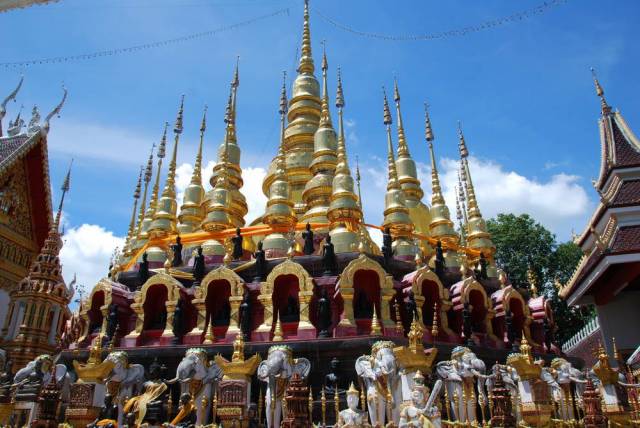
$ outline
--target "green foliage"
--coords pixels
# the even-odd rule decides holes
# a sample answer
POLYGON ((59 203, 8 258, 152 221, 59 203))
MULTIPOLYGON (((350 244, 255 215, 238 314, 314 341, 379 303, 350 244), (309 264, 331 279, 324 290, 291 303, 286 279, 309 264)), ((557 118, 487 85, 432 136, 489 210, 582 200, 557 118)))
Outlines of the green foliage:
POLYGON ((577 333, 594 314, 594 309, 590 307, 583 308, 569 307, 558 295, 557 282, 564 284, 568 281, 581 257, 581 249, 572 242, 557 243, 553 234, 527 214, 517 216, 513 214, 499 214, 497 218, 488 220, 487 225, 497 249, 495 257, 497 265, 505 271, 515 288, 529 288, 527 273, 529 269, 535 274, 538 290, 551 300, 556 322, 560 328, 556 333, 556 340, 560 345, 577 333))

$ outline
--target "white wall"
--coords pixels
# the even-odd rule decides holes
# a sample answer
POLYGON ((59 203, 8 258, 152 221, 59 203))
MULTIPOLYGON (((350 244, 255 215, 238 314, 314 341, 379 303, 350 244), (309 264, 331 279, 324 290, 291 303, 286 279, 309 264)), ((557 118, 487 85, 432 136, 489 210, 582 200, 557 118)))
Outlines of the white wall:
POLYGON ((628 292, 623 291, 606 305, 597 307, 599 322, 604 336, 607 343, 605 345, 609 355, 613 356, 612 339, 614 336, 619 349, 636 349, 640 343, 640 291, 628 292))

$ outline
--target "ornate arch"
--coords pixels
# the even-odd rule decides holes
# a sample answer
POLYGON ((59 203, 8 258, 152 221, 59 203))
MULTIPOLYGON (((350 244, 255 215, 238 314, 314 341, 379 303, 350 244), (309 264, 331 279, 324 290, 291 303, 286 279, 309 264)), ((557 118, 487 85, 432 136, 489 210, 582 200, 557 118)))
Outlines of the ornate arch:
POLYGON ((106 333, 105 313, 112 302, 112 285, 108 278, 102 278, 93 288, 85 304, 81 306, 80 316, 85 322, 83 327, 83 331, 78 342, 84 341, 89 334, 90 321, 88 313, 92 306, 93 298, 97 292, 104 292, 104 304, 99 308, 102 312, 103 318, 102 333, 106 333))
POLYGON ((413 278, 412 283, 412 290, 415 296, 422 296, 422 285, 423 281, 427 280, 433 282, 437 285, 438 289, 439 298, 442 300, 448 299, 448 292, 443 285, 436 273, 427 266, 424 266, 418 270, 413 278))
POLYGON ((170 302, 177 302, 179 295, 179 290, 182 286, 179 281, 178 281, 171 276, 164 273, 158 273, 150 277, 142 286, 140 292, 140 305, 144 305, 147 295, 148 290, 155 285, 164 285, 167 289, 167 300, 170 302))
POLYGON ((231 296, 242 297, 244 293, 243 288, 244 283, 243 279, 232 270, 225 266, 221 266, 211 271, 203 278, 199 287, 200 290, 196 292, 199 298, 206 300, 209 286, 211 282, 219 280, 226 280, 230 285, 231 296))
POLYGON ((302 292, 313 292, 313 282, 312 278, 302 265, 289 259, 277 265, 268 275, 265 282, 261 285, 261 295, 272 295, 274 288, 276 279, 280 276, 285 275, 293 275, 298 278, 300 290, 302 292))
POLYGON ((360 254, 360 256, 349 263, 343 271, 338 282, 338 286, 340 289, 349 288, 353 288, 353 281, 356 272, 360 270, 372 270, 378 275, 380 287, 381 289, 388 288, 393 288, 392 278, 382 267, 378 262, 370 258, 364 254, 360 254))
POLYGON ((486 292, 483 286, 477 281, 471 277, 464 280, 460 292, 460 301, 463 303, 470 303, 469 298, 471 291, 476 290, 480 292, 483 295, 485 307, 488 311, 492 310, 493 308, 491 301, 486 292))
POLYGON ((525 323, 530 316, 530 309, 520 292, 513 288, 514 287, 508 286, 503 295, 502 304, 504 310, 510 310, 510 300, 513 299, 519 300, 521 302, 523 310, 523 314, 525 318, 525 323))

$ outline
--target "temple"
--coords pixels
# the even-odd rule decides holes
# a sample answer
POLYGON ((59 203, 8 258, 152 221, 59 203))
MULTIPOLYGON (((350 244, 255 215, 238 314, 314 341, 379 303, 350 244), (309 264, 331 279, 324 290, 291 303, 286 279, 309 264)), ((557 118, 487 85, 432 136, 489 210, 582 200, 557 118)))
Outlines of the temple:
MULTIPOLYGON (((627 357, 633 352, 640 338, 637 329, 627 327, 640 324, 640 315, 637 310, 640 300, 640 141, 625 120, 621 112, 613 109, 606 100, 604 90, 594 73, 594 82, 601 106, 599 125, 601 144, 601 161, 599 175, 593 184, 600 197, 600 201, 581 235, 576 238, 576 242, 581 248, 584 255, 569 281, 560 289, 560 295, 571 305, 595 304, 600 329, 604 337, 615 337, 620 351, 627 357)), ((612 343, 607 343, 609 352, 613 352, 612 343)))
MULTIPOLYGON (((386 185, 382 225, 366 223, 358 167, 352 169, 343 116, 348 104, 348 85, 324 48, 318 68, 313 56, 309 5, 305 0, 299 66, 289 92, 286 73, 272 113, 281 119, 276 150, 261 188, 268 199, 259 218, 249 219, 240 164, 242 143, 235 132, 244 124, 236 109, 242 98, 239 66, 236 61, 225 102, 224 135, 214 149, 217 161, 209 184, 202 182, 202 158, 209 148, 207 130, 212 119, 206 107, 194 109, 183 95, 178 101, 174 123, 164 123, 135 181, 126 241, 106 276, 93 286, 74 314, 67 309, 74 289, 61 278, 59 221, 71 174, 66 175, 56 216, 51 213, 46 174, 46 132, 51 114, 40 128, 34 118, 24 133, 19 117, 12 121, 0 147, 17 147, 0 159, 0 179, 40 166, 44 185, 41 193, 23 190, 31 205, 21 203, 20 210, 40 203, 42 209, 27 211, 36 227, 21 234, 29 249, 20 271, 0 270, 11 282, 1 344, 13 364, 0 378, 0 424, 18 420, 22 423, 64 419, 73 426, 208 426, 309 426, 320 420, 323 426, 515 426, 577 426, 579 420, 627 422, 640 419, 637 395, 623 395, 619 388, 634 388, 631 374, 610 366, 606 347, 599 346, 591 374, 582 374, 582 360, 563 357, 553 335, 558 327, 548 300, 531 277, 527 289, 514 286, 494 258, 496 250, 481 210, 482 195, 476 194, 469 154, 475 137, 458 126, 459 174, 455 223, 445 200, 437 166, 437 129, 425 104, 423 141, 419 143, 405 135, 405 122, 416 118, 403 117, 399 81, 380 95, 379 149, 386 154, 386 185), (176 196, 176 169, 186 117, 198 117, 200 137, 192 176, 181 201, 176 196), (431 161, 431 183, 420 182, 412 152, 427 150, 431 161), (372 239, 372 230, 382 231, 381 246, 372 239), (337 86, 329 89, 328 75, 335 74, 337 86), (423 198, 430 184, 431 199, 423 198)), ((604 199, 579 242, 587 255, 561 293, 573 304, 596 302, 599 311, 616 311, 631 320, 637 289, 635 206, 639 143, 619 113, 613 113, 596 81, 602 104, 603 167, 596 186, 604 199)), ((2 192, 2 213, 17 209, 2 192)), ((630 349, 633 332, 617 336, 630 349)), ((606 315, 613 323, 602 328, 618 328, 616 316, 606 315)), ((10 225, 16 216, 4 215, 10 225)))

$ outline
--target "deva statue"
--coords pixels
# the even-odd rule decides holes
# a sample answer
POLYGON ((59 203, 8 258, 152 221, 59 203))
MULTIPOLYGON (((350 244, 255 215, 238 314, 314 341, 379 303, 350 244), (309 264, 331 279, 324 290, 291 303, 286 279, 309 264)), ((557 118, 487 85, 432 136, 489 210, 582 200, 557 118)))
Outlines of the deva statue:
POLYGON ((267 359, 261 362, 257 370, 258 379, 267 384, 265 402, 268 428, 280 427, 282 412, 282 399, 289 382, 294 373, 298 373, 303 380, 307 378, 309 374, 311 365, 308 359, 304 358, 293 358, 293 352, 291 348, 285 345, 276 345, 269 348, 267 359))
POLYGON ((399 424, 399 428, 429 428, 433 427, 440 428, 442 425, 440 415, 436 401, 440 393, 442 386, 442 380, 437 380, 430 394, 429 389, 425 384, 425 379, 419 369, 414 376, 411 398, 411 403, 404 406, 401 411, 399 424))
POLYGON ((371 427, 367 422, 365 413, 358 409, 359 399, 359 391, 354 386, 352 382, 350 387, 346 392, 347 409, 343 410, 339 412, 338 420, 334 426, 337 428, 358 428, 371 427))
POLYGON ((214 361, 209 361, 205 350, 201 348, 189 348, 177 368, 175 378, 166 382, 168 384, 172 384, 179 381, 181 386, 181 394, 189 393, 193 400, 197 417, 196 424, 198 426, 206 425, 210 415, 210 410, 214 392, 217 387, 217 382, 222 378, 222 373, 218 365, 214 361))
POLYGON ((396 358, 393 351, 395 344, 390 341, 378 341, 372 345, 372 352, 370 356, 365 355, 358 358, 355 365, 358 376, 362 379, 366 392, 367 407, 371 423, 374 427, 378 425, 384 426, 391 421, 397 425, 400 417, 399 411, 402 400, 402 385, 396 358))

